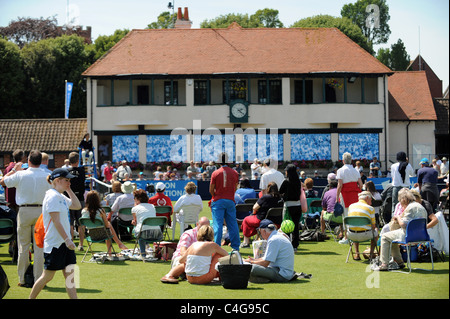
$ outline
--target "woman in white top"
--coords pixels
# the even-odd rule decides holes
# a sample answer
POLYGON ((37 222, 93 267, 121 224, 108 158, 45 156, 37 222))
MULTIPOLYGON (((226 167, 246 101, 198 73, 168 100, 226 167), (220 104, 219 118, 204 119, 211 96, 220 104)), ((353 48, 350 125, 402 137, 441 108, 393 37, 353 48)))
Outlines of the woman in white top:
POLYGON ((204 225, 199 228, 197 235, 197 242, 193 243, 179 260, 179 265, 175 267, 165 276, 160 280, 164 283, 178 283, 177 279, 172 275, 175 273, 180 273, 180 267, 183 268, 186 273, 187 280, 192 284, 208 284, 215 278, 218 276, 218 272, 215 268, 219 258, 228 255, 227 251, 214 242, 214 232, 212 227, 208 225, 204 225))
POLYGON ((163 235, 160 226, 154 226, 142 225, 144 220, 149 217, 156 217, 156 211, 153 205, 148 203, 149 198, 145 190, 139 189, 133 192, 134 196, 135 205, 131 211, 133 217, 132 224, 135 225, 134 232, 135 237, 139 236, 138 240, 141 254, 145 254, 146 243, 144 239, 162 239, 163 235))
POLYGON ((195 194, 197 187, 194 182, 188 182, 185 187, 185 190, 186 194, 182 195, 177 201, 174 207, 174 211, 176 214, 177 220, 179 220, 179 214, 183 207, 192 205, 200 207, 199 208, 199 213, 203 208, 203 202, 201 197, 197 194, 195 194))
POLYGON ((52 280, 57 270, 62 270, 65 278, 66 290, 71 299, 77 299, 76 287, 73 280, 74 276, 74 269, 73 265, 76 264, 76 257, 74 251, 76 247, 71 238, 69 215, 69 209, 78 210, 82 208, 79 200, 70 187, 70 179, 75 177, 67 169, 61 168, 57 168, 47 177, 47 181, 54 187, 46 192, 42 207, 43 221, 45 230, 44 247, 44 270, 41 276, 35 283, 30 294, 30 299, 35 299, 46 284, 52 280), (69 198, 62 194, 65 192, 68 194, 69 198))

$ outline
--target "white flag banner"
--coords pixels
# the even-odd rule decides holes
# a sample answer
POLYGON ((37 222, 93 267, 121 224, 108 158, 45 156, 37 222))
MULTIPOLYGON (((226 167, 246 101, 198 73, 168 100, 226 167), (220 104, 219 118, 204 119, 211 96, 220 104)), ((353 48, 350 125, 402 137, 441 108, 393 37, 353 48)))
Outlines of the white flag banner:
POLYGON ((68 119, 69 117, 69 113, 71 97, 72 94, 73 84, 72 82, 67 82, 66 80, 65 91, 65 118, 68 119))

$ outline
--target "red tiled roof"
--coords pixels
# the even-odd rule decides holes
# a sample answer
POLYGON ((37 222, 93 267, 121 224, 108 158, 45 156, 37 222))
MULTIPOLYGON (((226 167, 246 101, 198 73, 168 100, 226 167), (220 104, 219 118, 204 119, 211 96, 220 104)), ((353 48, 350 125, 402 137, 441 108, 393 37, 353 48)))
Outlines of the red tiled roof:
POLYGON ((425 71, 404 71, 402 72, 395 72, 388 80, 389 102, 389 120, 437 120, 437 118, 425 71))
POLYGON ((87 130, 87 119, 26 119, 0 120, 0 153, 11 153, 17 149, 21 149, 27 152, 36 149, 46 152, 66 152, 77 151, 79 144, 87 130))
POLYGON ((227 29, 162 29, 132 30, 106 54, 87 69, 82 75, 87 76, 101 76, 150 74, 187 75, 223 73, 237 73, 304 74, 315 72, 357 72, 365 74, 384 74, 393 72, 336 28, 268 28, 246 29, 234 23, 227 29))

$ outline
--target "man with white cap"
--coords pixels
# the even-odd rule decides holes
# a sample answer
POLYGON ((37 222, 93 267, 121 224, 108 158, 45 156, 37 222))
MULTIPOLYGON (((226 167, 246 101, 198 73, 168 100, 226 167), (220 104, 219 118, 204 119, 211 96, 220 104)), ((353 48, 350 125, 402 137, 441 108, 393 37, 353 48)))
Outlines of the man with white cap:
POLYGON ((372 259, 374 250, 377 241, 378 235, 378 231, 376 225, 375 213, 375 209, 371 206, 372 202, 373 196, 369 191, 364 191, 358 194, 358 202, 351 204, 348 211, 348 216, 358 216, 369 217, 371 221, 371 226, 350 227, 347 232, 347 238, 354 241, 355 250, 355 254, 352 258, 356 260, 360 260, 359 245, 358 241, 364 241, 371 240, 370 255, 372 259))
POLYGON ((172 211, 170 213, 160 214, 162 216, 166 216, 168 219, 168 224, 170 227, 171 223, 171 217, 173 210, 173 206, 170 198, 166 195, 164 193, 166 187, 164 183, 162 182, 158 182, 155 187, 156 193, 156 195, 155 195, 149 199, 149 203, 154 205, 155 206, 170 206, 172 207, 172 211))

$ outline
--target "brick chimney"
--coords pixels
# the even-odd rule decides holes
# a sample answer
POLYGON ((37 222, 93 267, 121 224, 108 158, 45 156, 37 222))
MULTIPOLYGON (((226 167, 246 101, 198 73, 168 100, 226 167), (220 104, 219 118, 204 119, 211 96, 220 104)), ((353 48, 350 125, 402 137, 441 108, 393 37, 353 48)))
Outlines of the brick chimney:
POLYGON ((184 9, 184 17, 182 14, 182 8, 178 7, 177 19, 175 23, 175 29, 190 29, 192 24, 192 23, 189 19, 188 9, 186 6, 184 9))

